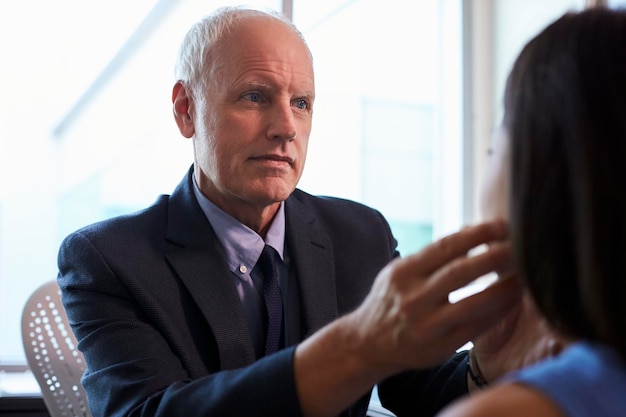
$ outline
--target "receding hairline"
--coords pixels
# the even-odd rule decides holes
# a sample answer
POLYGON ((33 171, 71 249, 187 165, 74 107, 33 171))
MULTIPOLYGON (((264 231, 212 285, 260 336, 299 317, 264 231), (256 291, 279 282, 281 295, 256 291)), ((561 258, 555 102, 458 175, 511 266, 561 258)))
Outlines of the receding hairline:
MULTIPOLYGON (((307 43, 303 35, 298 28, 294 25, 292 21, 287 18, 282 14, 272 9, 259 9, 249 8, 228 7, 224 8, 221 8, 232 14, 233 20, 228 29, 223 35, 222 41, 227 37, 233 35, 237 30, 240 24, 246 21, 255 20, 268 20, 280 24, 287 29, 301 40, 309 56, 312 61, 312 55, 307 43)), ((214 14, 219 16, 219 11, 214 14)))
POLYGON ((241 22, 251 19, 265 19, 278 23, 282 23, 286 29, 295 35, 300 39, 312 65, 313 57, 309 47, 303 35, 293 22, 277 11, 270 8, 254 8, 243 6, 226 6, 217 9, 212 13, 205 16, 194 23, 187 32, 180 47, 176 65, 175 76, 178 81, 188 82, 200 87, 208 77, 200 75, 212 71, 215 67, 211 57, 223 42, 235 33, 241 22))

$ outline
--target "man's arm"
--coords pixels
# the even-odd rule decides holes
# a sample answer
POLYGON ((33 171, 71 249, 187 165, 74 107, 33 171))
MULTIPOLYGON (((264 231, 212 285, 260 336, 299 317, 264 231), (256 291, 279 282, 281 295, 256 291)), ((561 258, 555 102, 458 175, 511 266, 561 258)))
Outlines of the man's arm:
MULTIPOLYGON (((511 267, 510 248, 505 244, 493 244, 482 254, 467 257, 469 250, 484 243, 501 240, 506 237, 505 226, 499 222, 466 228, 428 246, 419 253, 393 261, 379 273, 370 292, 362 304, 354 311, 328 325, 298 346, 295 357, 295 379, 304 416, 334 416, 372 386, 384 379, 409 369, 434 367, 454 355, 457 348, 495 324, 519 301, 521 294, 519 284, 513 280, 500 280, 482 291, 454 303, 449 302, 449 294, 491 271, 511 267)), ((459 373, 468 369, 462 364, 459 373)))
MULTIPOLYGON (((157 305, 159 300, 137 299, 133 289, 125 287, 133 280, 126 280, 121 276, 129 271, 119 271, 119 265, 111 265, 91 241, 81 234, 74 234, 63 243, 59 255, 59 282, 69 319, 79 341, 79 348, 84 354, 88 367, 83 379, 92 413, 96 417, 135 416, 170 416, 182 415, 205 416, 300 416, 300 409, 293 376, 293 347, 237 370, 219 371, 220 364, 209 328, 196 342, 188 337, 187 329, 180 329, 187 318, 177 313, 160 322, 159 317, 167 316, 173 307, 157 305), (204 355, 197 354, 195 350, 204 350, 204 355)), ((203 320, 192 303, 188 303, 189 322, 195 325, 203 320)), ((163 296, 164 302, 177 296, 170 287, 163 296)), ((136 263, 143 262, 127 252, 126 256, 136 263)), ((154 282, 155 277, 146 277, 154 282)), ((185 297, 182 291, 178 296, 185 297)))

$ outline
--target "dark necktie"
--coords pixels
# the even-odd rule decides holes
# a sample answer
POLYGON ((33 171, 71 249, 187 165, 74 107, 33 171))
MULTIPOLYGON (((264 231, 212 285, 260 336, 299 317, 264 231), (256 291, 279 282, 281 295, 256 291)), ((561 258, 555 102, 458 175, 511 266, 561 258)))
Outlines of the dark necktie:
POLYGON ((277 262, 278 254, 274 249, 266 244, 258 261, 263 277, 263 290, 267 313, 265 355, 272 354, 283 347, 283 309, 281 292, 278 281, 278 266, 277 262))

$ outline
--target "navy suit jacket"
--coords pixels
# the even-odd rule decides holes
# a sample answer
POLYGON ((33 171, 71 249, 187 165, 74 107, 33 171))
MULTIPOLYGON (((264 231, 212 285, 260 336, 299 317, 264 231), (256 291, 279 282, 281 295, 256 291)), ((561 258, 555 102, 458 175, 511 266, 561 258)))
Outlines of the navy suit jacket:
MULTIPOLYGON (((294 346, 257 361, 239 298, 220 243, 193 195, 192 170, 170 196, 163 195, 150 207, 142 211, 91 225, 69 235, 61 245, 58 260, 63 303, 87 363, 83 381, 94 416, 290 416, 301 415, 295 387, 293 365, 294 346)), ((297 189, 285 202, 286 242, 299 297, 303 338, 359 305, 368 292, 378 271, 397 255, 396 244, 386 221, 379 212, 350 201, 332 198, 314 197, 297 189)), ((421 390, 433 376, 421 371, 417 377, 398 379, 405 390, 421 390)), ((346 416, 363 416, 367 406, 368 394, 346 412, 346 416)), ((460 376, 444 371, 443 383, 435 383, 437 389, 460 376)))

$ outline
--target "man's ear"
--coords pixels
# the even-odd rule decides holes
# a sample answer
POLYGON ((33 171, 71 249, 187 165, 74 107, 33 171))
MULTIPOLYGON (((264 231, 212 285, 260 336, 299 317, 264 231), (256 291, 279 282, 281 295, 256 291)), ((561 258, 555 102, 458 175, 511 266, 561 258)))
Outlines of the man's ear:
POLYGON ((185 138, 191 138, 194 133, 194 129, 193 118, 191 113, 192 101, 191 96, 186 86, 180 81, 179 81, 174 85, 172 93, 173 113, 180 132, 185 138))

